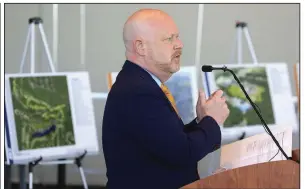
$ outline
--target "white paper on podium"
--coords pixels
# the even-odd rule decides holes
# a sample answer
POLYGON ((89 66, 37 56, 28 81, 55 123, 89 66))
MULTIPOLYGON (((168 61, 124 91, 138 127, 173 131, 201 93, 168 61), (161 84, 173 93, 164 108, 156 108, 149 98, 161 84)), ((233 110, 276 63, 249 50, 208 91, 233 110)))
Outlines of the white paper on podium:
MULTIPOLYGON (((275 157, 270 161, 286 160, 285 156, 282 153, 272 139, 270 135, 266 133, 259 134, 251 137, 246 138, 246 139, 222 146, 221 151, 220 166, 230 169, 241 167, 254 164, 260 163, 267 162, 273 157, 275 157)), ((290 158, 292 154, 292 127, 277 127, 277 128, 270 129, 274 136, 277 140, 282 148, 290 158)))

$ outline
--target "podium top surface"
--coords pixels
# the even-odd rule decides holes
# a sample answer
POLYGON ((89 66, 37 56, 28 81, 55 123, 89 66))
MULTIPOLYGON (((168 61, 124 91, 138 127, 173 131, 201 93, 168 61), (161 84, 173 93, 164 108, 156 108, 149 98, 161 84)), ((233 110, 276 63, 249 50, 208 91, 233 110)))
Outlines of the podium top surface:
POLYGON ((219 173, 194 182, 181 188, 185 189, 220 188, 284 188, 300 188, 300 166, 295 162, 291 160, 279 160, 281 161, 268 162, 251 165, 233 169, 222 172, 219 173))

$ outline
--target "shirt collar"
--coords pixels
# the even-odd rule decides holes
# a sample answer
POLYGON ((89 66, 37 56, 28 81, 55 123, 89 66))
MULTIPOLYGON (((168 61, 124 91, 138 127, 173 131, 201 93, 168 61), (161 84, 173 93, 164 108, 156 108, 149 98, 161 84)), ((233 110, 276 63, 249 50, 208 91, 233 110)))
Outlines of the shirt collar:
POLYGON ((160 87, 161 87, 161 83, 162 84, 160 80, 153 74, 147 70, 145 69, 151 76, 155 81, 158 85, 160 87))

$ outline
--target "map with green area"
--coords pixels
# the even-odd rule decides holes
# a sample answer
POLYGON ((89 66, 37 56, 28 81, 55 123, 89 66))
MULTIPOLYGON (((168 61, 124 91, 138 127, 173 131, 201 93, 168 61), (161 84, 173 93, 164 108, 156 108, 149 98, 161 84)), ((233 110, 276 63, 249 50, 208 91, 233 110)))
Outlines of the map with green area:
MULTIPOLYGON (((250 103, 237 83, 229 72, 215 72, 215 81, 218 88, 224 91, 228 106, 230 110, 230 114, 228 118, 225 122, 223 126, 228 128, 229 127, 240 127, 247 126, 260 125, 261 123, 260 119, 256 114, 250 103)), ((235 73, 239 79, 253 102, 258 106, 257 108, 263 116, 263 117, 267 124, 274 124, 275 122, 272 105, 267 76, 266 71, 264 67, 256 67, 254 68, 234 68, 232 69, 235 73)))
POLYGON ((14 115, 16 126, 17 138, 19 150, 24 150, 44 148, 63 146, 75 144, 75 140, 72 121, 68 90, 67 81, 66 76, 44 76, 40 77, 18 77, 10 78, 10 83, 12 94, 12 99, 14 110, 14 115))

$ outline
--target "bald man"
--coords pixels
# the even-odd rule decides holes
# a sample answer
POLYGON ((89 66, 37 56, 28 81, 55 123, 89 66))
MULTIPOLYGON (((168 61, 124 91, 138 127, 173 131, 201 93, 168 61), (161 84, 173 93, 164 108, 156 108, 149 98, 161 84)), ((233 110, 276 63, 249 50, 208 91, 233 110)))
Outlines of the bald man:
POLYGON ((128 18, 124 26, 123 37, 126 50, 126 60, 109 93, 105 108, 103 120, 103 149, 107 170, 107 188, 152 188, 156 189, 163 188, 178 188, 198 180, 197 163, 209 153, 219 148, 221 143, 221 133, 219 125, 223 124, 229 113, 225 100, 222 96, 222 91, 217 91, 209 99, 205 98, 204 92, 200 91, 196 109, 197 116, 191 123, 184 125, 180 117, 171 93, 164 83, 175 73, 180 69, 180 61, 183 45, 179 37, 179 31, 172 18, 161 10, 144 9, 136 12, 128 18))

